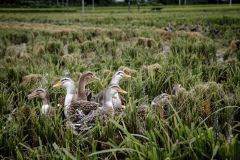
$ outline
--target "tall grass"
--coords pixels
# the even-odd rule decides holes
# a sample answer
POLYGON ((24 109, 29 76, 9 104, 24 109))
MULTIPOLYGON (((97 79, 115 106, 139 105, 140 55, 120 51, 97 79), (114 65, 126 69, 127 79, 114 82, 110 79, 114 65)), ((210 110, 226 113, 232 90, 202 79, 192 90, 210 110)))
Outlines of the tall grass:
POLYGON ((176 12, 149 13, 120 14, 113 15, 101 14, 98 18, 88 14, 81 16, 74 13, 59 15, 50 12, 51 17, 47 19, 46 14, 29 15, 25 13, 19 14, 0 14, 0 39, 0 57, 0 105, 1 109, 0 130, 0 158, 5 159, 99 159, 107 158, 112 159, 238 159, 239 141, 239 108, 240 102, 239 65, 239 33, 237 29, 239 20, 234 14, 239 12, 235 10, 226 11, 223 17, 221 11, 209 11, 200 16, 199 11, 180 12, 184 19, 176 18, 176 12), (57 108, 58 112, 51 116, 40 115, 41 102, 37 99, 27 100, 27 94, 41 85, 49 91, 52 107, 57 107, 57 98, 61 95, 65 95, 65 90, 52 88, 53 84, 64 76, 69 76, 77 83, 80 74, 88 69, 92 71, 102 80, 88 83, 87 88, 97 93, 107 86, 114 72, 120 69, 133 76, 129 79, 121 81, 120 86, 129 93, 125 96, 127 101, 126 110, 126 116, 120 116, 110 120, 105 126, 100 120, 93 130, 83 132, 76 136, 62 115, 62 108, 57 108), (167 115, 163 117, 158 112, 154 114, 151 109, 147 110, 144 117, 138 117, 137 111, 140 106, 150 106, 151 100, 160 93, 165 92, 170 94, 174 84, 180 84, 186 89, 180 91, 177 96, 172 96, 169 104, 167 115), (210 23, 210 30, 199 33, 176 31, 171 33, 163 30, 169 21, 177 28, 186 21, 190 25, 198 24, 200 20, 204 29, 206 23, 210 23), (218 61, 216 55, 220 49, 226 51, 220 56, 224 56, 223 61, 218 61))

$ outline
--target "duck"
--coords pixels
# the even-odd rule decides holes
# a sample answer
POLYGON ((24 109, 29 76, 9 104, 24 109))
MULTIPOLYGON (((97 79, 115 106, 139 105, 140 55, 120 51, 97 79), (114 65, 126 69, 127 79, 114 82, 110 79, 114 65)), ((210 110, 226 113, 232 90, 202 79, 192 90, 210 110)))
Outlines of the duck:
POLYGON ((184 88, 180 85, 182 84, 174 84, 173 88, 171 92, 171 95, 167 94, 168 93, 163 93, 155 97, 154 98, 151 103, 151 107, 161 106, 167 103, 168 103, 169 98, 174 97, 172 96, 177 96, 178 91, 184 88))
POLYGON ((202 28, 200 24, 198 24, 196 25, 190 26, 189 29, 191 32, 202 32, 202 28))
POLYGON ((185 90, 185 88, 183 88, 181 84, 174 84, 171 94, 173 96, 177 96, 179 91, 181 90, 185 90))
POLYGON ((128 93, 119 86, 120 85, 112 84, 114 85, 109 85, 103 92, 103 102, 100 107, 96 110, 92 110, 91 113, 90 113, 83 118, 81 120, 74 124, 74 130, 82 131, 91 129, 95 126, 96 120, 102 120, 104 124, 105 123, 107 122, 109 118, 113 118, 114 116, 114 108, 112 99, 114 99, 117 93, 127 94, 128 93))
POLYGON ((160 113, 161 117, 165 117, 164 118, 167 116, 168 108, 168 104, 170 103, 170 99, 177 96, 179 91, 184 90, 186 90, 180 85, 182 84, 174 84, 173 89, 172 88, 171 94, 163 93, 157 96, 152 100, 151 105, 151 106, 154 110, 155 113, 157 109, 161 109, 160 113))
MULTIPOLYGON (((80 76, 78 84, 78 91, 77 95, 76 100, 85 100, 90 101, 92 99, 93 95, 93 94, 85 89, 85 87, 88 81, 91 80, 101 80, 90 71, 87 71, 85 72, 80 76)), ((58 98, 58 104, 64 106, 65 98, 66 97, 62 96, 58 98)))
POLYGON ((58 82, 54 85, 53 86, 53 87, 57 87, 61 86, 65 87, 67 92, 64 102, 64 112, 65 118, 68 118, 69 116, 68 110, 71 104, 72 100, 76 99, 77 97, 75 89, 75 85, 73 80, 72 79, 68 77, 65 77, 63 78, 58 82))
POLYGON ((96 110, 98 108, 99 104, 96 102, 92 101, 88 101, 87 98, 85 88, 85 86, 88 80, 93 79, 100 80, 94 74, 88 71, 89 72, 86 72, 80 77, 78 91, 79 89, 79 93, 77 94, 75 94, 75 86, 73 80, 69 78, 66 79, 66 78, 61 79, 58 83, 53 86, 54 87, 63 86, 66 88, 67 92, 64 105, 65 106, 64 113, 65 117, 70 119, 70 120, 74 122, 82 118, 86 115, 92 110, 96 110), (65 83, 61 83, 63 79, 65 83), (69 97, 69 99, 66 98, 69 97))
POLYGON ((185 23, 181 26, 180 26, 178 30, 182 30, 186 31, 187 30, 187 26, 189 26, 185 23))
POLYGON ((89 93, 91 92, 85 90, 85 87, 88 81, 91 80, 101 80, 90 71, 87 71, 83 73, 79 80, 78 87, 78 91, 77 100, 84 100, 88 101, 86 100, 90 101, 91 97, 88 97, 92 95, 92 93, 89 93))
POLYGON ((209 32, 210 27, 210 23, 206 23, 205 27, 204 32, 209 32))
POLYGON ((167 116, 168 110, 169 98, 171 97, 170 95, 166 93, 163 93, 155 97, 151 103, 151 106, 153 110, 153 114, 154 113, 158 112, 156 111, 160 109, 160 116, 164 118, 167 116))
MULTIPOLYGON (((123 71, 117 71, 113 76, 111 81, 109 85, 109 86, 114 85, 118 85, 120 81, 124 78, 130 78, 131 76, 127 74, 123 71)), ((124 103, 125 105, 126 101, 122 95, 118 94, 118 92, 117 92, 114 99, 113 100, 113 105, 115 110, 119 109, 117 108, 123 109, 125 108, 124 103)), ((103 90, 101 91, 97 94, 95 99, 93 100, 98 103, 103 104, 104 99, 103 98, 104 93, 105 91, 103 90)))
POLYGON ((169 21, 167 28, 166 26, 164 30, 166 31, 173 32, 175 31, 175 29, 169 21))
POLYGON ((163 93, 159 95, 154 98, 151 103, 151 107, 161 106, 162 108, 162 105, 166 104, 168 101, 168 97, 170 96, 166 93, 163 93))
POLYGON ((32 99, 33 98, 38 97, 42 99, 42 104, 41 113, 46 115, 47 114, 50 112, 51 108, 50 102, 50 98, 48 92, 44 89, 40 87, 36 89, 28 95, 28 99, 32 99))
POLYGON ((155 115, 157 111, 160 110, 160 116, 164 118, 165 117, 167 116, 168 108, 168 104, 170 103, 170 99, 177 96, 179 91, 182 90, 186 90, 180 85, 182 84, 175 84, 171 93, 172 94, 162 93, 154 98, 151 103, 150 107, 150 109, 148 105, 143 105, 139 107, 137 107, 137 116, 139 117, 143 117, 145 116, 148 109, 152 110, 155 115))

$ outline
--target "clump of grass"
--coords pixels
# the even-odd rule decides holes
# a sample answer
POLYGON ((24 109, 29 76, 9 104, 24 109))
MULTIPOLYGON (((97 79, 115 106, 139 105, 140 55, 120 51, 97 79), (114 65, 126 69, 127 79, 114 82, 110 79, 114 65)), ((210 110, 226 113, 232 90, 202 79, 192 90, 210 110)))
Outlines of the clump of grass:
MULTIPOLYGON (((16 14, 1 15, 2 21, 0 27, 0 54, 5 56, 0 59, 0 104, 1 108, 0 131, 0 158, 5 159, 99 159, 103 158, 118 159, 234 159, 239 147, 239 113, 236 106, 240 105, 239 94, 239 64, 235 56, 229 56, 228 62, 216 63, 214 56, 217 46, 228 47, 225 42, 230 42, 238 37, 238 18, 229 18, 236 15, 237 11, 232 12, 228 10, 225 14, 231 13, 228 18, 222 19, 218 11, 204 13, 204 21, 212 20, 206 16, 214 17, 208 33, 180 32, 182 31, 168 32, 157 28, 162 28, 171 18, 172 24, 189 23, 198 23, 202 14, 194 12, 180 13, 182 19, 176 19, 176 12, 142 14, 124 15, 113 15, 101 14, 97 19, 87 14, 80 19, 78 14, 68 14, 59 16, 52 14, 50 19, 46 19, 45 14, 37 15, 16 14), (132 76, 128 80, 121 81, 120 86, 129 93, 124 97, 127 101, 125 114, 110 120, 108 123, 96 122, 96 128, 87 132, 83 132, 75 136, 61 117, 61 109, 52 117, 40 115, 41 102, 37 100, 27 100, 27 91, 41 82, 47 80, 45 84, 48 88, 53 106, 57 104, 58 95, 67 92, 62 88, 58 91, 52 89, 52 85, 63 76, 70 76, 76 83, 80 74, 87 70, 94 71, 102 79, 98 82, 90 83, 86 86, 96 93, 109 84, 113 74, 117 70, 123 70, 132 76), (149 107, 153 98, 163 92, 170 94, 175 83, 181 83, 186 89, 179 90, 177 96, 171 96, 166 115, 162 116, 161 106, 154 115, 149 107), (27 47, 26 57, 21 58, 6 54, 8 47, 26 43, 27 47), (141 118, 136 114, 137 106, 144 105, 150 109, 141 118), (231 124, 235 125, 232 140, 229 134, 231 124), (212 37, 216 29, 220 34, 212 37), (42 22, 44 23, 34 23, 30 21, 42 22)), ((233 50, 229 49, 234 55, 239 47, 233 43, 233 50)))
POLYGON ((62 56, 63 62, 70 63, 75 62, 75 63, 79 61, 80 57, 78 53, 77 55, 76 53, 74 54, 65 54, 62 56))
POLYGON ((34 84, 40 84, 40 83, 42 79, 42 75, 40 74, 30 74, 25 76, 24 75, 23 80, 21 84, 23 86, 30 86, 34 84))
POLYGON ((71 43, 67 46, 68 50, 68 54, 69 52, 70 54, 76 52, 78 48, 78 44, 72 43, 71 43))
POLYGON ((62 52, 62 43, 60 42, 50 42, 46 44, 45 49, 46 52, 52 54, 61 54, 62 52))
POLYGON ((144 65, 142 66, 142 70, 145 72, 158 71, 162 69, 163 68, 159 65, 161 64, 156 63, 148 66, 144 65))
POLYGON ((85 28, 86 31, 90 34, 91 38, 104 35, 107 35, 108 31, 109 30, 98 27, 88 27, 90 28, 85 28))
POLYGON ((83 34, 82 33, 74 32, 72 34, 72 40, 74 41, 78 41, 76 42, 81 43, 86 40, 83 34))
POLYGON ((69 29, 63 28, 65 29, 61 29, 53 30, 53 34, 52 32, 53 37, 60 38, 62 37, 71 35, 74 30, 73 29, 69 29))
POLYGON ((172 38, 173 34, 172 33, 161 29, 157 29, 155 32, 160 36, 162 36, 160 37, 164 40, 170 40, 172 38))
POLYGON ((126 33, 122 30, 118 28, 114 28, 108 32, 108 36, 112 39, 119 40, 125 40, 126 38, 126 33))
POLYGON ((111 73, 112 75, 112 71, 107 69, 104 69, 102 72, 103 77, 108 77, 111 73))
POLYGON ((212 40, 208 39, 201 39, 197 38, 191 39, 180 38, 172 41, 171 48, 172 54, 178 56, 182 56, 182 63, 185 65, 190 65, 192 64, 194 66, 199 64, 199 60, 201 63, 210 64, 216 61, 217 60, 216 55, 216 46, 214 42, 212 40), (206 42, 207 40, 207 44, 206 42))
POLYGON ((161 36, 161 39, 166 40, 175 39, 173 38, 180 37, 196 38, 204 38, 204 37, 201 33, 197 32, 193 32, 179 31, 171 32, 160 29, 155 30, 156 33, 161 36))
POLYGON ((26 44, 27 43, 23 43, 19 45, 15 45, 8 47, 5 54, 9 56, 14 57, 22 58, 26 52, 27 51, 26 44))
POLYGON ((8 35, 10 38, 11 43, 15 44, 28 43, 29 39, 28 34, 26 34, 23 32, 14 32, 8 35))
MULTIPOLYGON (((96 47, 96 43, 92 41, 84 41, 80 46, 82 54, 83 53, 85 53, 89 51, 90 50, 91 51, 95 49, 96 47)), ((85 56, 86 58, 86 55, 85 56)))
POLYGON ((216 82, 206 82, 208 83, 196 85, 191 91, 190 89, 190 93, 196 95, 202 100, 202 104, 199 111, 200 115, 204 116, 205 117, 209 116, 210 114, 214 112, 218 109, 221 108, 221 104, 223 100, 225 93, 221 84, 217 84, 216 82))
POLYGON ((115 41, 110 39, 111 38, 104 38, 101 40, 96 40, 96 44, 97 43, 100 45, 105 46, 103 47, 107 50, 110 50, 112 48, 114 48, 112 47, 116 45, 115 41))
POLYGON ((225 60, 225 63, 230 65, 234 65, 238 63, 240 61, 236 58, 229 58, 225 60))
POLYGON ((157 45, 157 44, 155 40, 150 38, 138 38, 137 44, 135 45, 139 46, 151 48, 153 47, 154 48, 155 47, 156 49, 157 45))
POLYGON ((121 66, 117 69, 120 70, 121 70, 128 74, 132 74, 137 73, 137 71, 128 67, 124 66, 121 66))
POLYGON ((189 124, 189 126, 191 121, 199 122, 200 123, 202 119, 206 120, 204 122, 209 126, 213 126, 216 135, 220 134, 221 133, 227 136, 226 132, 230 131, 222 124, 227 123, 229 123, 229 120, 233 118, 233 115, 234 109, 231 109, 231 108, 227 110, 229 116, 225 116, 228 114, 222 114, 221 110, 226 106, 229 104, 229 100, 230 95, 226 96, 226 92, 224 90, 222 85, 215 82, 208 82, 203 84, 199 84, 195 86, 190 90, 188 91, 184 90, 180 90, 177 94, 177 97, 174 98, 174 106, 178 108, 179 115, 184 123, 189 124), (191 116, 189 116, 189 115, 191 111, 191 116), (220 122, 216 123, 218 122, 216 121, 222 121, 220 122))
POLYGON ((230 45, 226 52, 224 53, 223 58, 225 60, 227 60, 229 58, 238 58, 236 59, 240 60, 240 40, 233 40, 230 45))

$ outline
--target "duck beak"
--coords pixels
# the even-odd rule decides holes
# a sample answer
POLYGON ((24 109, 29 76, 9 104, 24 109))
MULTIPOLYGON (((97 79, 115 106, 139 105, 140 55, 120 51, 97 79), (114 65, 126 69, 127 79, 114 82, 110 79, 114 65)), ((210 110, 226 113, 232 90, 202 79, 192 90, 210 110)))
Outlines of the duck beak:
POLYGON ((28 95, 28 99, 30 99, 34 98, 38 96, 37 92, 33 91, 35 92, 32 92, 32 93, 28 95))
POLYGON ((94 75, 93 77, 92 75, 92 79, 96 80, 100 80, 100 78, 99 78, 94 75))
POLYGON ((62 86, 62 82, 60 81, 53 86, 53 87, 57 87, 62 86))
POLYGON ((125 78, 130 78, 131 76, 125 73, 123 76, 125 78))
POLYGON ((128 93, 124 90, 120 88, 118 88, 118 92, 119 92, 123 94, 127 94, 128 93))

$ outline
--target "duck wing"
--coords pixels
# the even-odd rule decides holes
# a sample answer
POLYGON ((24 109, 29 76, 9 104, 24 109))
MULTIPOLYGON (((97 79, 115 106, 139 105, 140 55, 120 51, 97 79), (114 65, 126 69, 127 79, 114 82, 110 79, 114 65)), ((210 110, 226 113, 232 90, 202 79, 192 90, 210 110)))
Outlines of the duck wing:
POLYGON ((76 101, 72 102, 69 109, 69 113, 75 113, 76 110, 81 111, 86 115, 90 113, 92 110, 96 110, 99 106, 100 104, 96 102, 92 101, 79 100, 81 101, 76 101))

